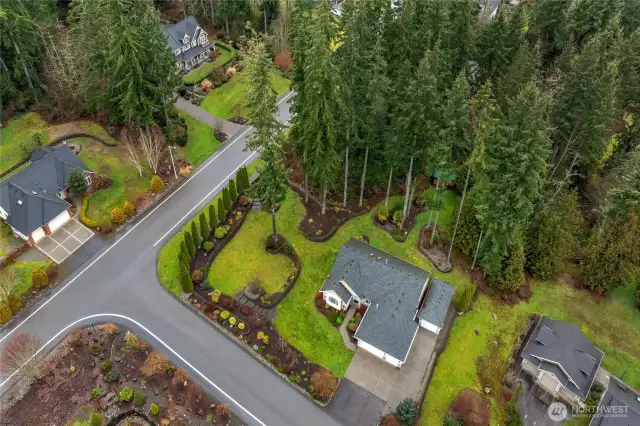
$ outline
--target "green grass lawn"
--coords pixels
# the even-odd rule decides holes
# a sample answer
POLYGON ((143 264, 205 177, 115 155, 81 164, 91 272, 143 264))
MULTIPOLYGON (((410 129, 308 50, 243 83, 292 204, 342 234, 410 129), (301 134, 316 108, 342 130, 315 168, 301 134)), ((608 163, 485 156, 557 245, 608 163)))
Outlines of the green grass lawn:
POLYGON ((183 149, 184 156, 187 161, 195 167, 199 165, 221 146, 221 143, 215 138, 214 129, 210 126, 196 119, 185 113, 181 113, 181 116, 185 118, 188 130, 188 139, 187 143, 183 149))
POLYGON ((5 268, 7 271, 14 270, 16 274, 16 278, 17 282, 15 290, 13 292, 16 294, 21 295, 27 292, 31 287, 32 283, 31 276, 31 272, 33 268, 40 268, 44 271, 53 262, 49 260, 36 262, 21 262, 19 261, 10 265, 5 268))
POLYGON ((237 55, 236 50, 231 47, 218 42, 216 42, 218 49, 221 54, 211 62, 206 62, 199 66, 199 67, 183 76, 183 83, 190 84, 198 83, 208 76, 215 67, 220 67, 229 60, 237 55))
MULTIPOLYGON (((199 106, 214 115, 223 119, 227 120, 236 116, 246 117, 247 111, 245 107, 245 102, 248 89, 248 74, 249 70, 245 67, 243 71, 237 73, 226 83, 210 92, 199 106)), ((290 81, 282 76, 274 70, 272 73, 271 81, 274 89, 279 95, 287 91, 290 85, 290 81)))
POLYGON ((0 128, 0 172, 3 172, 21 161, 25 157, 21 147, 22 142, 30 140, 32 132, 42 131, 46 130, 47 124, 38 113, 26 113, 8 121, 5 127, 0 128))
POLYGON ((79 155, 80 159, 90 168, 94 170, 99 174, 113 179, 113 186, 100 190, 89 196, 89 205, 86 216, 99 222, 110 219, 110 211, 116 207, 122 208, 125 200, 133 201, 138 197, 148 191, 152 175, 146 166, 144 158, 141 158, 143 165, 143 173, 141 178, 135 168, 126 160, 124 148, 120 146, 112 147, 106 146, 92 139, 86 138, 76 138, 71 141, 82 144, 82 150, 79 155))

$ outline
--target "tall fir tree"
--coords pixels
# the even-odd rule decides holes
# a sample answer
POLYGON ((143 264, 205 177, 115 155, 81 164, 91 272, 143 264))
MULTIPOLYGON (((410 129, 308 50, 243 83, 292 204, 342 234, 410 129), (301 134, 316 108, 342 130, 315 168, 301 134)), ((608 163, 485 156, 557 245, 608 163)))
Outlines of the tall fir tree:
POLYGON ((218 203, 217 210, 219 223, 224 223, 226 216, 227 212, 224 205, 223 198, 221 197, 219 198, 218 199, 218 203))
POLYGON ((207 219, 204 212, 205 211, 201 212, 199 216, 200 234, 203 241, 206 241, 210 233, 210 230, 207 219))
POLYGON ((279 147, 274 142, 265 148, 262 152, 262 158, 264 162, 264 166, 260 174, 260 178, 253 187, 252 191, 259 199, 264 209, 270 211, 272 216, 272 224, 273 234, 276 241, 278 240, 278 235, 276 221, 276 209, 278 205, 284 201, 288 187, 288 183, 285 168, 278 156, 279 147))
POLYGON ((213 202, 209 204, 208 208, 209 222, 209 226, 210 230, 214 230, 217 226, 218 222, 218 219, 216 211, 213 202))

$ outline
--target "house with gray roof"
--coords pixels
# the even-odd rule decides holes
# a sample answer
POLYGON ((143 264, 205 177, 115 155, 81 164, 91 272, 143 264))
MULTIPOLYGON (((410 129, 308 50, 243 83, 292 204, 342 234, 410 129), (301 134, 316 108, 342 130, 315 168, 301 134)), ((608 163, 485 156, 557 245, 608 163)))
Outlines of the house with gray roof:
POLYGON ((577 326, 567 323, 553 320, 546 316, 542 316, 534 329, 521 353, 523 371, 531 376, 540 389, 556 399, 560 399, 577 409, 583 408, 604 354, 590 342, 577 326))
POLYGON ((590 426, 635 426, 640 425, 640 393, 636 391, 617 377, 611 376, 604 394, 596 411, 591 419, 590 426))
POLYGON ((12 228, 14 235, 26 240, 33 245, 65 224, 73 215, 70 207, 68 190, 70 173, 75 170, 81 171, 88 186, 92 181, 91 177, 96 173, 84 164, 69 147, 63 146, 59 148, 40 147, 33 151, 29 165, 12 176, 0 183, 0 217, 12 228))
POLYGON ((438 334, 442 328, 454 291, 453 287, 439 280, 434 280, 429 284, 430 272, 420 268, 360 241, 352 239, 341 247, 330 274, 320 290, 326 303, 335 309, 346 310, 351 306, 359 307, 364 305, 367 309, 354 335, 359 347, 397 367, 401 367, 405 362, 420 326, 438 334))
POLYGON ((205 30, 201 28, 194 16, 190 16, 174 25, 162 25, 162 31, 166 38, 168 47, 175 55, 176 65, 178 71, 187 71, 197 66, 208 58, 211 43, 205 30))

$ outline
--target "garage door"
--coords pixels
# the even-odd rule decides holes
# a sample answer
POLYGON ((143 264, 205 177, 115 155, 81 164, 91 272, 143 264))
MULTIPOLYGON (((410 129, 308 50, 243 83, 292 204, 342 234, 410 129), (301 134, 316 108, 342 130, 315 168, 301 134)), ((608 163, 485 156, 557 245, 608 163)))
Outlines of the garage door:
POLYGON ((49 223, 49 228, 52 233, 56 231, 58 229, 68 221, 70 217, 68 212, 69 211, 65 210, 52 220, 49 223))
POLYGON ((45 233, 42 227, 40 227, 38 228, 32 232, 31 236, 35 243, 41 240, 45 235, 45 233))

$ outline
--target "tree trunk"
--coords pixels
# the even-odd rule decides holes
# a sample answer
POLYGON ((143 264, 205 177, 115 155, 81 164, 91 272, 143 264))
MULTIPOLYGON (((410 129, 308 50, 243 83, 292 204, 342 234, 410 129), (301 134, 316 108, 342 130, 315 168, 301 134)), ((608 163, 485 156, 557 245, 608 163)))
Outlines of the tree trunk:
POLYGON ((13 44, 17 55, 20 59, 22 65, 23 71, 24 72, 27 79, 28 85, 30 89, 34 89, 33 83, 25 62, 23 58, 22 57, 20 50, 16 42, 12 39, 13 44))
MULTIPOLYGON (((416 180, 414 177, 414 181, 411 189, 410 200, 413 200, 414 195, 415 195, 416 184, 416 180)), ((412 202, 410 201, 407 208, 407 218, 410 214, 410 211, 412 206, 412 202)))
POLYGON ((475 267, 475 265, 477 258, 477 257, 481 243, 483 234, 483 231, 481 230, 478 241, 472 264, 471 269, 472 271, 475 267))
POLYGON ((325 184, 323 193, 322 202, 321 214, 324 215, 325 215, 326 211, 326 207, 327 189, 327 184, 325 184))
POLYGON ((305 192, 305 196, 304 200, 305 204, 308 203, 309 192, 308 187, 308 176, 306 168, 307 164, 306 165, 307 155, 306 149, 303 154, 303 162, 304 176, 305 192))
MULTIPOLYGON (((427 224, 426 226, 429 227, 431 224, 432 219, 433 215, 433 210, 431 209, 429 209, 430 212, 427 224)), ((436 199, 437 194, 437 190, 439 186, 440 179, 438 177, 436 184, 436 189, 434 192, 433 200, 435 201, 436 199)))
POLYGON ((368 160, 368 154, 369 148, 368 145, 365 149, 365 153, 364 166, 362 175, 361 180, 361 184, 359 202, 359 206, 362 207, 363 201, 364 184, 365 184, 366 173, 368 160))
POLYGON ((272 206, 271 212, 272 214, 272 225, 274 237, 274 240, 276 243, 277 244, 278 237, 276 225, 276 213, 275 206, 272 206))
POLYGON ((267 26, 267 10, 265 5, 264 12, 264 31, 265 35, 268 35, 267 26))
POLYGON ((343 207, 346 207, 347 202, 348 182, 348 173, 349 171, 348 166, 349 152, 349 148, 347 145, 345 153, 345 170, 343 196, 343 207))
POLYGON ((214 1, 212 0, 210 0, 210 4, 211 18, 211 25, 213 26, 215 22, 214 5, 214 1))
POLYGON ((410 165, 409 170, 407 176, 405 192, 405 200, 403 210, 403 215, 402 219, 401 226, 402 227, 406 218, 408 203, 410 194, 411 178, 413 162, 414 157, 412 155, 410 158, 410 165))
POLYGON ((458 225, 461 214, 468 186, 471 171, 471 167, 469 167, 468 170, 463 191, 457 216, 452 237, 449 248, 447 258, 447 263, 449 263, 456 235, 458 225))
POLYGON ((435 221, 434 221, 431 238, 430 243, 432 246, 433 244, 437 228, 437 225, 440 211, 439 209, 436 213, 435 221))
MULTIPOLYGON (((229 27, 228 16, 225 16, 225 25, 227 37, 229 37, 229 27)), ((185 18, 186 20, 186 17, 185 18)))
POLYGON ((389 175, 388 185, 387 187, 385 203, 385 206, 388 210, 388 203, 390 194, 390 190, 392 179, 392 177, 393 167, 391 167, 389 175))

